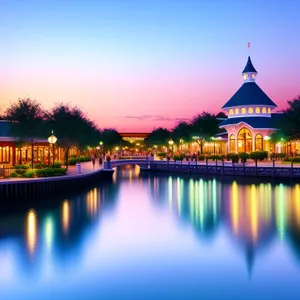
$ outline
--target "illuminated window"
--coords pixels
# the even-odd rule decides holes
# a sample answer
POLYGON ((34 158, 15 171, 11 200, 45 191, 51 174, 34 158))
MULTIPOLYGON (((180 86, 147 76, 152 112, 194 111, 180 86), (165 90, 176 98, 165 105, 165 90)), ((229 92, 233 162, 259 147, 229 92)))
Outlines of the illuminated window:
POLYGON ((252 151, 252 136, 251 131, 246 128, 242 128, 239 132, 237 137, 238 139, 238 152, 248 152, 248 153, 252 151))
POLYGON ((255 150, 258 151, 262 151, 263 149, 263 138, 261 134, 257 134, 255 137, 255 150))
POLYGON ((265 108, 266 107, 262 108, 262 113, 265 114, 267 113, 267 109, 265 108))
POLYGON ((252 79, 255 79, 255 74, 252 74, 252 79))
POLYGON ((237 107, 235 110, 235 114, 239 114, 239 109, 237 107))
POLYGON ((248 108, 248 113, 251 114, 253 113, 253 108, 251 107, 248 108))
POLYGON ((230 151, 231 153, 235 153, 236 152, 235 147, 235 136, 232 134, 230 137, 230 151))
POLYGON ((269 107, 268 109, 268 113, 270 114, 271 113, 271 109, 269 107))
POLYGON ((242 108, 241 111, 242 114, 246 114, 246 108, 242 108))
POLYGON ((248 74, 244 74, 243 76, 244 80, 248 79, 248 74))
POLYGON ((234 113, 233 109, 230 109, 229 111, 229 115, 233 115, 234 113))
POLYGON ((258 107, 257 106, 255 112, 259 114, 260 112, 260 108, 258 107))

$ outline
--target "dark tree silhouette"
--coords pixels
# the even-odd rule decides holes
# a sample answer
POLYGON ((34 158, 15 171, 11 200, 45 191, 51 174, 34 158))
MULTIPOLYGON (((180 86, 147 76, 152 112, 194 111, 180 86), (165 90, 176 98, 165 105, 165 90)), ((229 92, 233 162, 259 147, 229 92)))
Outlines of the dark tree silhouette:
POLYGON ((31 166, 33 169, 34 157, 34 150, 33 152, 34 145, 39 138, 44 138, 46 133, 45 128, 45 115, 43 110, 40 104, 35 100, 28 98, 23 99, 19 99, 16 103, 12 104, 6 111, 4 115, 4 119, 11 121, 10 131, 10 135, 16 138, 19 144, 25 143, 29 143, 31 146, 31 166))

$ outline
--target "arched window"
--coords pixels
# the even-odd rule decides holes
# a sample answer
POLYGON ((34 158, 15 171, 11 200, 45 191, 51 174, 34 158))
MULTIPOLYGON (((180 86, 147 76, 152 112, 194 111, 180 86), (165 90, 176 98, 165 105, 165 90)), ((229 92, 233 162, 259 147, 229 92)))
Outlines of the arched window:
POLYGON ((252 74, 252 79, 255 79, 255 74, 252 74))
POLYGON ((237 107, 235 110, 235 114, 239 114, 239 109, 237 107))
POLYGON ((233 109, 230 109, 229 111, 229 115, 233 115, 234 113, 233 109))
POLYGON ((246 114, 246 108, 242 108, 241 111, 242 114, 246 114))
POLYGON ((232 133, 230 136, 230 143, 229 147, 230 145, 229 149, 230 147, 229 151, 230 153, 234 153, 236 152, 235 145, 235 137, 232 133))
POLYGON ((238 152, 252 152, 252 133, 247 128, 243 128, 239 131, 238 136, 238 152))
POLYGON ((262 109, 262 113, 265 114, 267 113, 267 110, 264 106, 262 109))
POLYGON ((260 112, 260 108, 258 107, 257 106, 255 111, 258 115, 260 112))
POLYGON ((263 151, 263 138, 261 134, 257 134, 255 137, 255 150, 258 151, 263 151))
POLYGON ((248 108, 248 113, 251 114, 253 113, 253 108, 251 107, 248 108))
POLYGON ((248 74, 244 74, 243 76, 244 80, 248 79, 248 74))
POLYGON ((268 108, 268 114, 271 114, 271 110, 272 109, 268 108))

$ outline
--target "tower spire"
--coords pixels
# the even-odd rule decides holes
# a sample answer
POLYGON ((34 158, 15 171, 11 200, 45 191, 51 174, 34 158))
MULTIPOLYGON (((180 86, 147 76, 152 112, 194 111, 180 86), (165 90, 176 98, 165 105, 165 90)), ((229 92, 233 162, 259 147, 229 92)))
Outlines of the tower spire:
POLYGON ((257 72, 252 63, 250 56, 248 56, 248 58, 247 63, 242 73, 244 80, 245 84, 247 82, 255 82, 255 77, 256 79, 257 72))

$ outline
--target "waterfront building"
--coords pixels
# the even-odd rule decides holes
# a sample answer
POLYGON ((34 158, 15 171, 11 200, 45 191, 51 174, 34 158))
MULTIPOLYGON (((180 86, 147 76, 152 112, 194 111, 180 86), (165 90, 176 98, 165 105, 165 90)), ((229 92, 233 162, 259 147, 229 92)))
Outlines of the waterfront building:
MULTIPOLYGON (((4 120, 0 120, 0 166, 7 165, 12 165, 25 164, 31 161, 32 154, 31 145, 27 143, 21 143, 15 138, 10 135, 10 126, 9 122, 4 120)), ((52 156, 52 148, 49 143, 47 139, 42 138, 35 140, 33 149, 34 163, 41 162, 49 163, 52 156)), ((64 149, 57 145, 55 148, 55 160, 62 161, 65 156, 64 149)), ((77 154, 78 150, 74 147, 69 150, 69 157, 73 154, 77 154)))
POLYGON ((234 153, 245 152, 260 151, 264 150, 270 152, 282 152, 281 145, 280 143, 276 145, 276 149, 273 149, 270 141, 270 135, 276 130, 278 121, 282 114, 273 112, 277 107, 277 106, 256 83, 256 78, 258 73, 253 65, 250 57, 248 57, 247 63, 242 73, 244 83, 239 89, 226 103, 226 104, 221 108, 227 112, 228 118, 220 124, 220 128, 224 128, 228 134, 228 152, 234 153))

